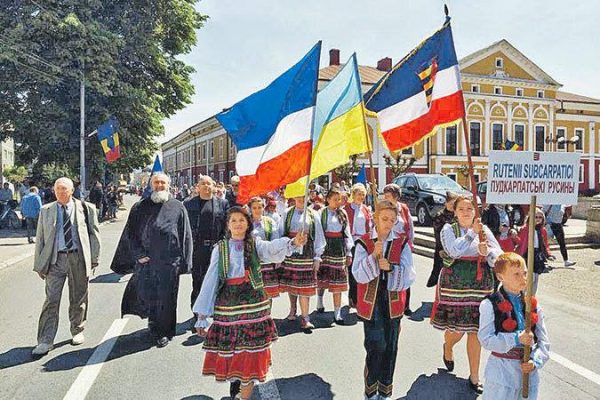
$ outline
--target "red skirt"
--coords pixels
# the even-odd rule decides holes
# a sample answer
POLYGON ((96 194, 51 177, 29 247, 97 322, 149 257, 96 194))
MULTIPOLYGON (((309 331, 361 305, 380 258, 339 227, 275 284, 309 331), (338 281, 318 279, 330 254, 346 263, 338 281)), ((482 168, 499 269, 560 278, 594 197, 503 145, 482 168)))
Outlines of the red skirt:
POLYGON ((269 347, 263 350, 256 352, 249 352, 245 351, 228 356, 223 356, 215 352, 206 352, 205 355, 202 375, 214 376, 216 380, 221 382, 238 380, 245 384, 252 382, 265 382, 268 371, 271 365, 271 351, 269 347))
POLYGON ((279 297, 281 291, 280 288, 280 275, 279 268, 276 268, 276 264, 261 264, 261 269, 264 287, 264 290, 269 298, 279 297))

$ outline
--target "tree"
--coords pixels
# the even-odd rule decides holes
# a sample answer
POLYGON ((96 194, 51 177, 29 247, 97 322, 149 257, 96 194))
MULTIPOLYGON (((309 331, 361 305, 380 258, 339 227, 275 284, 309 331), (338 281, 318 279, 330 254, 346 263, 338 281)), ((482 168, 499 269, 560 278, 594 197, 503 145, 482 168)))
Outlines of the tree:
POLYGON ((403 156, 399 153, 391 156, 387 155, 383 156, 387 167, 389 167, 394 177, 399 175, 410 169, 416 160, 414 157, 407 157, 403 156))
POLYGON ((74 176, 73 171, 69 166, 65 164, 51 163, 41 166, 39 172, 36 174, 44 184, 53 184, 58 178, 63 177, 69 177, 74 176))
MULTIPOLYGON (((91 132, 113 114, 120 122, 121 159, 110 166, 113 171, 123 173, 148 165, 157 146, 156 139, 164 133, 161 121, 190 103, 194 90, 189 77, 195 70, 176 57, 190 51, 196 42, 195 30, 201 28, 207 17, 194 11, 195 0, 153 0, 142 2, 127 0, 104 1, 52 0, 42 2, 2 0, 0 40, 0 140, 12 136, 18 144, 17 157, 23 163, 33 162, 34 171, 53 161, 77 171, 79 167, 79 141, 80 81, 84 78, 86 89, 86 131, 91 132)), ((100 165, 104 156, 94 136, 86 146, 86 165, 100 165)), ((104 169, 98 167, 90 169, 98 172, 104 169)))
POLYGON ((338 167, 334 169, 336 176, 345 181, 351 183, 355 174, 359 172, 360 168, 357 161, 357 155, 352 155, 348 163, 338 167))
POLYGON ((28 174, 27 169, 23 166, 14 166, 10 167, 5 167, 3 171, 3 175, 9 182, 16 183, 23 183, 28 174))

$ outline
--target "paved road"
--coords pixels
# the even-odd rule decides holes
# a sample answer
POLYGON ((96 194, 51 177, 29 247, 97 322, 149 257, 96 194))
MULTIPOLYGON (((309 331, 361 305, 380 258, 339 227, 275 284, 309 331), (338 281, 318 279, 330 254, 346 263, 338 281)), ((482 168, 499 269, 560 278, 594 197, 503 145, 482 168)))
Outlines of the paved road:
MULTIPOLYGON (((154 347, 143 321, 136 317, 119 319, 120 302, 126 280, 110 272, 108 266, 124 223, 122 216, 117 222, 103 225, 101 231, 103 241, 102 260, 97 276, 91 280, 89 317, 84 346, 70 346, 66 302, 61 307, 61 320, 56 349, 40 360, 33 360, 29 354, 34 345, 37 320, 43 300, 43 283, 31 270, 32 258, 27 259, 0 271, 0 399, 131 399, 224 399, 229 387, 199 375, 203 356, 200 340, 186 331, 191 280, 189 275, 183 276, 180 288, 178 333, 171 344, 162 350, 154 347)), ((364 351, 362 345, 362 327, 353 313, 347 316, 348 327, 331 325, 333 315, 329 313, 313 318, 318 328, 310 335, 299 332, 297 325, 281 321, 287 313, 287 298, 274 301, 273 313, 280 329, 280 339, 273 349, 274 362, 271 380, 255 390, 254 399, 361 399, 364 351)), ((555 360, 551 360, 542 371, 541 399, 600 399, 600 333, 597 328, 600 323, 598 308, 581 304, 576 293, 567 294, 553 290, 551 278, 541 285, 539 298, 546 312, 555 360)), ((455 350, 456 370, 451 374, 446 372, 441 361, 442 334, 429 325, 429 313, 434 290, 423 287, 431 266, 431 259, 415 256, 418 278, 413 290, 412 307, 417 311, 413 317, 403 321, 395 381, 394 399, 476 399, 466 388, 468 372, 465 345, 461 343, 455 350)), ((561 271, 565 278, 586 271, 599 283, 600 274, 582 268, 570 271, 561 271)), ((325 305, 331 310, 332 303, 329 297, 325 305)))

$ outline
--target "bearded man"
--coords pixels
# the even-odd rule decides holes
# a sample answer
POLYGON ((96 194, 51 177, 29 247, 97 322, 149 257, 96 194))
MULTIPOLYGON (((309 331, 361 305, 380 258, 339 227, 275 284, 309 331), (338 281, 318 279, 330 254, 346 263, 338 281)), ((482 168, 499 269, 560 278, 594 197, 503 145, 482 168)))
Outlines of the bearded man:
POLYGON ((152 191, 150 197, 137 202, 132 208, 112 262, 111 269, 118 274, 134 273, 126 286, 121 307, 122 314, 133 314, 149 320, 148 325, 158 347, 165 347, 176 332, 176 316, 179 276, 190 271, 192 263, 192 234, 186 209, 183 204, 170 196, 170 178, 161 172, 152 176, 151 181, 152 191))

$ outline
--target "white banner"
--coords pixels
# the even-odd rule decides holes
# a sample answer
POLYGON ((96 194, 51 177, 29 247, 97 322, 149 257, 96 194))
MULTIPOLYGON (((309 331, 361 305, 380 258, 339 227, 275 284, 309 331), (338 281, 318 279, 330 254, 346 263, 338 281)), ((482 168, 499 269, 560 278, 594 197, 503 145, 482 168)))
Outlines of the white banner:
POLYGON ((537 195, 537 204, 547 205, 556 204, 572 205, 577 204, 580 166, 580 153, 552 152, 498 151, 490 151, 489 162, 486 203, 491 204, 530 204, 531 196, 537 195))

